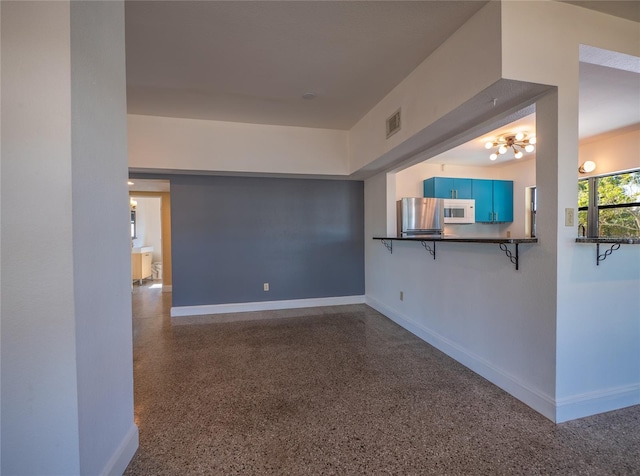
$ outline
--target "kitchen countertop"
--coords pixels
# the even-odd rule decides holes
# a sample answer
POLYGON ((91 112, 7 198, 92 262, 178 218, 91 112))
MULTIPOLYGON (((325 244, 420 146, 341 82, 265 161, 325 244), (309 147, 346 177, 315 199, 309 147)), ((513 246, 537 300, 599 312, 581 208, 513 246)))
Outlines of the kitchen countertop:
POLYGON ((581 237, 576 238, 576 243, 594 243, 598 244, 602 243, 619 244, 640 244, 640 238, 626 238, 622 237, 618 238, 597 238, 581 237))
POLYGON ((416 235, 414 236, 401 237, 395 236, 377 237, 373 237, 374 240, 386 240, 409 241, 429 241, 448 242, 471 243, 484 243, 507 244, 534 243, 538 242, 538 238, 524 238, 478 237, 452 237, 444 236, 422 235, 416 235))
POLYGON ((519 270, 519 254, 518 245, 524 243, 538 243, 538 238, 532 238, 470 237, 450 237, 438 235, 415 235, 403 237, 393 236, 380 237, 382 236, 373 237, 374 240, 380 240, 381 242, 390 253, 393 253, 393 241, 406 241, 421 242, 423 246, 435 260, 436 258, 436 242, 463 243, 475 243, 498 244, 501 250, 504 251, 511 263, 515 265, 515 269, 519 270), (508 244, 513 244, 513 251, 508 248, 508 244), (429 246, 428 242, 433 244, 429 246))

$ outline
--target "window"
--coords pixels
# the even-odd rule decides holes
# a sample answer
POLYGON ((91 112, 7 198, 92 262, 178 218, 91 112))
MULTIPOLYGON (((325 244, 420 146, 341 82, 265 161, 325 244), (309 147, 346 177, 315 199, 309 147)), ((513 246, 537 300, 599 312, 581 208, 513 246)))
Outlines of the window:
POLYGON ((137 231, 136 214, 136 210, 132 210, 130 211, 131 217, 130 223, 131 229, 131 238, 136 240, 137 236, 136 235, 137 231))
POLYGON ((590 178, 579 180, 578 205, 579 234, 583 236, 596 237, 617 237, 640 238, 640 170, 630 172, 590 178))

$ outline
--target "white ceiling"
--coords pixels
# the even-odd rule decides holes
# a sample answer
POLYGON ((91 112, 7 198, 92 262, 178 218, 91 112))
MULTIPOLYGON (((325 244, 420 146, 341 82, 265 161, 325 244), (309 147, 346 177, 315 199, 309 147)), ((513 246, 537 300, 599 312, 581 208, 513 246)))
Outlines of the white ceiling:
MULTIPOLYGON (((126 0, 127 91, 128 113, 138 114, 339 129, 348 129, 368 111, 460 26, 487 2, 480 1, 140 1, 126 0), (312 101, 301 96, 309 91, 317 95, 312 101)), ((587 53, 599 59, 580 64, 580 137, 584 138, 640 122, 640 75, 617 67, 601 58, 603 51, 591 48, 587 53)), ((440 158, 465 163, 487 159, 483 138, 523 128, 535 133, 535 117, 521 118, 516 123, 503 125, 479 138, 450 151, 440 158)), ((567 2, 640 21, 640 2, 597 1, 577 2, 567 2)), ((624 62, 638 64, 640 59, 629 57, 624 62)))
POLYGON ((483 6, 485 1, 146 1, 126 1, 126 40, 128 113, 139 114, 338 129, 349 129, 447 38, 483 6), (314 100, 301 99, 307 91, 318 95, 314 100))

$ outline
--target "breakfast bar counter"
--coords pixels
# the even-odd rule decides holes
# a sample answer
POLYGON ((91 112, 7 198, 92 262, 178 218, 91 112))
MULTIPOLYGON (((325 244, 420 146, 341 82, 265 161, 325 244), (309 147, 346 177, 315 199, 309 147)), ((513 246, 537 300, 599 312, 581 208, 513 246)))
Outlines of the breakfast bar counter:
POLYGON ((601 261, 603 261, 616 250, 618 250, 622 244, 640 245, 640 238, 612 237, 576 237, 576 243, 591 244, 596 244, 596 264, 599 265, 601 261), (600 244, 610 245, 609 249, 602 253, 600 253, 600 244))
POLYGON ((531 244, 539 242, 537 238, 526 238, 472 237, 451 237, 439 235, 412 235, 408 236, 401 236, 373 237, 374 240, 380 240, 390 253, 393 253, 393 241, 415 241, 420 242, 425 249, 432 255, 434 260, 436 257, 436 242, 463 243, 475 243, 498 244, 500 248, 514 265, 517 271, 519 268, 519 244, 531 244), (514 251, 513 251, 506 245, 514 245, 514 251))

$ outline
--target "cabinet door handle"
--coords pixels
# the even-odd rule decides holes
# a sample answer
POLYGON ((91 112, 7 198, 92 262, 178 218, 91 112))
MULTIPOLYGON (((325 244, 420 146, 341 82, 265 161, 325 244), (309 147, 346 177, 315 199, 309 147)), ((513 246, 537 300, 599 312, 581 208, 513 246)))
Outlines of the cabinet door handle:
POLYGON ((496 212, 495 215, 495 221, 498 221, 498 212, 496 212))

